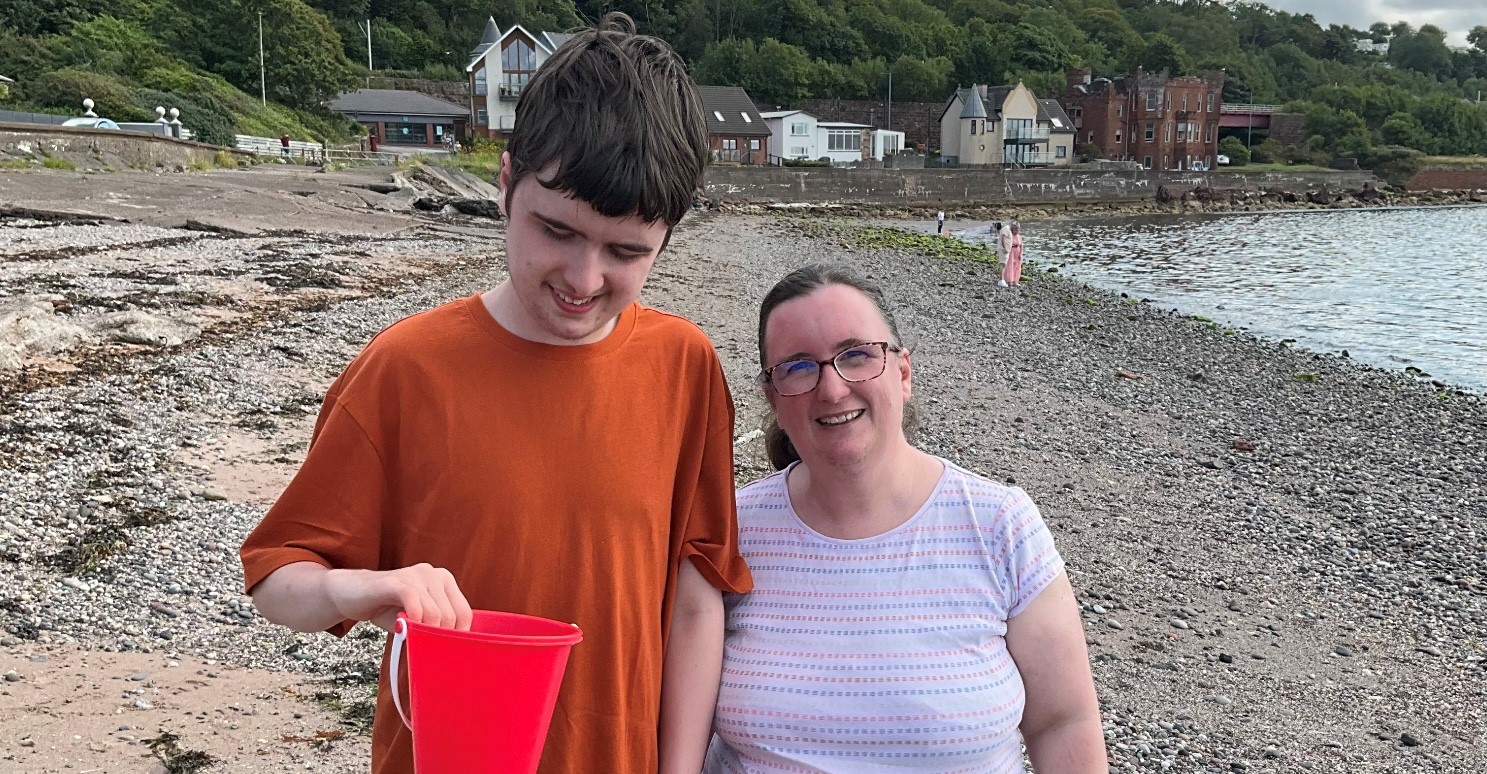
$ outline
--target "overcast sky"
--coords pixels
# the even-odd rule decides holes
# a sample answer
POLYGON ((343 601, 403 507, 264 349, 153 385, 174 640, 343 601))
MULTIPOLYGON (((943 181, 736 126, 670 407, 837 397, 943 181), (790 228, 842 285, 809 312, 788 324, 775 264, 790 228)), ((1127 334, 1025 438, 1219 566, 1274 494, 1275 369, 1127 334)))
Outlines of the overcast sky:
POLYGON ((1294 13, 1311 13, 1324 28, 1330 24, 1346 24, 1363 30, 1378 20, 1392 23, 1402 20, 1417 28, 1426 24, 1434 24, 1448 32, 1448 43, 1455 45, 1466 45, 1465 35, 1475 25, 1487 25, 1487 0, 1261 0, 1270 7, 1294 13))

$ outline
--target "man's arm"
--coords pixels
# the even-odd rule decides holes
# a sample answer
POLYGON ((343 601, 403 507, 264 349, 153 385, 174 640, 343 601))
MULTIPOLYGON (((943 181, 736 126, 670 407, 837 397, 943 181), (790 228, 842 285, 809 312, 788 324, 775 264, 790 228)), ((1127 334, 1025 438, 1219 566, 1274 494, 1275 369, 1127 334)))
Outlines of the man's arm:
POLYGON ((1070 582, 1063 572, 1015 617, 1008 621, 1007 644, 1025 686, 1026 704, 1020 728, 1035 771, 1075 774, 1103 774, 1108 768, 1100 715, 1081 622, 1070 582))
POLYGON ((422 564, 391 571, 330 569, 313 562, 295 562, 275 570, 252 589, 251 596, 257 609, 268 621, 302 632, 324 631, 345 620, 369 621, 390 632, 398 614, 403 611, 411 621, 468 631, 473 617, 469 606, 451 573, 444 569, 422 564))
POLYGON ((709 741, 721 674, 724 631, 724 611, 721 592, 708 583, 689 559, 683 559, 679 572, 668 645, 663 668, 661 713, 659 734, 661 774, 696 774, 701 770, 709 741))

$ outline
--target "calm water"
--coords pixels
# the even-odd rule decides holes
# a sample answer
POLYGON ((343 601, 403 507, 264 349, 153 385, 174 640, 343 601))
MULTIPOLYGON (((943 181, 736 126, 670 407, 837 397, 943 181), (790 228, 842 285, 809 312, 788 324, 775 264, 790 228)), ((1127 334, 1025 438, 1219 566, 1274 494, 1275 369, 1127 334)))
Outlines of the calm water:
MULTIPOLYGON (((1063 263, 1065 272, 1098 287, 1118 291, 1276 339, 1291 338, 1312 349, 1334 353, 1346 349, 1352 357, 1375 365, 1401 369, 1413 365, 1436 378, 1477 391, 1487 391, 1487 207, 1367 210, 1205 216, 1161 216, 1027 224, 1025 228, 1026 256, 1044 267, 1063 263)), ((987 226, 968 228, 964 238, 989 240, 987 226)))

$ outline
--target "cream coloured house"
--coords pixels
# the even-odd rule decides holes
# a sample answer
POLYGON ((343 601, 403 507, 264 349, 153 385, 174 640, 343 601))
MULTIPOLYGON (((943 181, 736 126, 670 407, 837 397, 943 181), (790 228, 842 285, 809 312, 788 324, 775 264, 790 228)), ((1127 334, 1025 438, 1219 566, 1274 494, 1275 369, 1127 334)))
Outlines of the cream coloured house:
POLYGON ((1066 166, 1073 162, 1075 132, 1073 123, 1056 100, 1038 98, 1021 82, 1013 86, 990 86, 973 84, 970 88, 958 89, 941 114, 941 156, 962 166, 1002 165, 1007 166, 1066 166))

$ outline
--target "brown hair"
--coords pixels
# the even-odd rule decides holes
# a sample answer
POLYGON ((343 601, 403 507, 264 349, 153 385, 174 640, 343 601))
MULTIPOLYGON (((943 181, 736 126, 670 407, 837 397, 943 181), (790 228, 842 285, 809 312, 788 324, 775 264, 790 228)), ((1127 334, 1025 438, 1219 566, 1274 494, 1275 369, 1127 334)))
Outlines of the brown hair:
MULTIPOLYGON (((813 264, 795 270, 777 282, 765 296, 760 307, 757 338, 761 371, 769 366, 764 349, 768 319, 773 310, 785 302, 808 295, 818 289, 833 285, 842 285, 855 289, 872 301, 888 327, 892 344, 904 346, 889 300, 881 287, 846 266, 839 264, 813 264)), ((766 453, 773 468, 779 471, 801 458, 771 410, 765 417, 763 428, 766 453)), ((903 426, 905 437, 912 438, 918 427, 918 408, 912 400, 904 405, 903 426)))
POLYGON ((530 175, 547 189, 568 191, 607 217, 637 215, 646 222, 660 220, 673 227, 690 208, 708 157, 707 131, 698 90, 675 51, 661 39, 637 34, 633 20, 622 12, 607 13, 598 26, 577 32, 542 64, 520 96, 508 147, 510 158, 510 184, 505 193, 508 212, 517 183, 530 175), (535 175, 555 165, 556 172, 546 181, 535 175))

